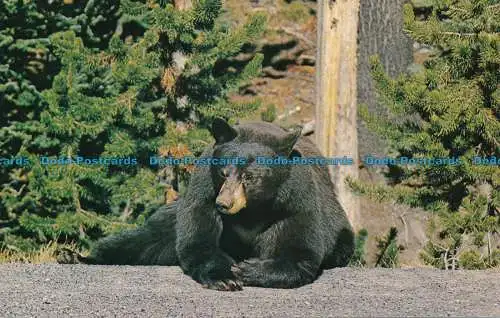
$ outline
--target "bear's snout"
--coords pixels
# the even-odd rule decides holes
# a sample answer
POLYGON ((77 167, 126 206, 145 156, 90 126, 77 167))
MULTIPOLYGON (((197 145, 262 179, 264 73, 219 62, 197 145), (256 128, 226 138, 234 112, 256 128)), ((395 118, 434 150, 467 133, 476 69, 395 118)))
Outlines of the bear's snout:
POLYGON ((232 215, 238 213, 242 209, 246 207, 247 201, 244 189, 242 183, 236 179, 232 178, 223 183, 215 202, 216 208, 220 213, 232 215))
POLYGON ((215 204, 216 205, 216 209, 221 213, 228 214, 230 214, 229 211, 232 207, 232 203, 230 202, 225 202, 217 200, 215 204))

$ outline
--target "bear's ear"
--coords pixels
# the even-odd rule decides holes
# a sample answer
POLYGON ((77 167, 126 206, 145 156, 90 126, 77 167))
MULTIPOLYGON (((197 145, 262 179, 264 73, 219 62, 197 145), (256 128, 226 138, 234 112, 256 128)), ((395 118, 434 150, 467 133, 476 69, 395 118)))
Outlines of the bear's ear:
POLYGON ((279 143, 276 150, 278 154, 284 156, 289 157, 293 152, 293 148, 296 143, 301 136, 302 128, 303 127, 297 126, 289 133, 286 136, 279 140, 279 143))
POLYGON ((212 136, 216 139, 216 144, 220 144, 231 141, 231 140, 235 139, 237 135, 237 131, 228 124, 224 119, 220 118, 215 118, 212 124, 211 131, 212 136))

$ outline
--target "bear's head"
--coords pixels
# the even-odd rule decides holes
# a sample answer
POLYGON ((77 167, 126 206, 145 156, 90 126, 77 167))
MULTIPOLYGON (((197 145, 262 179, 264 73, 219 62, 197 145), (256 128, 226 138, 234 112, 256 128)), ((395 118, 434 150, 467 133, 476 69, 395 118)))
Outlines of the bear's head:
POLYGON ((217 194, 215 203, 219 212, 224 214, 233 215, 238 213, 246 207, 258 207, 261 203, 275 199, 281 185, 286 181, 290 173, 291 166, 284 164, 265 164, 258 159, 283 157, 288 158, 301 155, 293 149, 301 134, 301 130, 297 129, 292 132, 282 132, 279 136, 260 132, 255 129, 240 129, 232 127, 225 121, 217 118, 213 123, 211 132, 216 141, 213 153, 213 158, 228 158, 233 159, 244 158, 244 163, 216 165, 211 165, 211 171, 214 188, 217 194))

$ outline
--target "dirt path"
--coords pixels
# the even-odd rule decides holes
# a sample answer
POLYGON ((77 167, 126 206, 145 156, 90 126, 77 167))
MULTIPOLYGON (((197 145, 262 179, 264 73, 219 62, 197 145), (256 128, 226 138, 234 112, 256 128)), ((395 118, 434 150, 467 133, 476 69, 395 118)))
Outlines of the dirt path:
POLYGON ((326 271, 314 284, 293 290, 246 288, 240 292, 219 292, 204 289, 182 273, 178 267, 144 267, 65 265, 31 265, 9 264, 0 266, 0 317, 217 317, 274 317, 379 316, 485 316, 500 317, 500 271, 462 271, 450 272, 426 269, 391 270, 387 269, 359 269, 345 268, 326 271))

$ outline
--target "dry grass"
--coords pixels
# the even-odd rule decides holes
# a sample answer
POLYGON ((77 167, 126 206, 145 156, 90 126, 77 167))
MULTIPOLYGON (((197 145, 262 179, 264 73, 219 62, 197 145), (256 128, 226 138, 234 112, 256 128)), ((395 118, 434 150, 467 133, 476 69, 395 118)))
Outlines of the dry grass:
POLYGON ((301 24, 305 23, 309 19, 310 15, 309 11, 310 11, 309 7, 304 3, 300 1, 296 1, 289 4, 282 0, 278 2, 278 15, 276 15, 277 20, 277 24, 279 25, 283 24, 283 21, 291 22, 301 24))
POLYGON ((7 263, 28 263, 35 264, 52 263, 56 263, 56 252, 58 248, 65 247, 74 250, 78 250, 75 244, 67 245, 62 245, 52 241, 47 244, 48 245, 43 246, 40 250, 32 252, 27 252, 7 250, 0 250, 0 264, 7 263))

